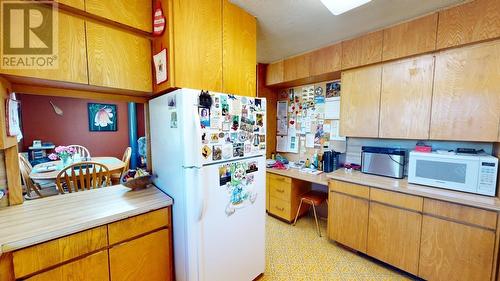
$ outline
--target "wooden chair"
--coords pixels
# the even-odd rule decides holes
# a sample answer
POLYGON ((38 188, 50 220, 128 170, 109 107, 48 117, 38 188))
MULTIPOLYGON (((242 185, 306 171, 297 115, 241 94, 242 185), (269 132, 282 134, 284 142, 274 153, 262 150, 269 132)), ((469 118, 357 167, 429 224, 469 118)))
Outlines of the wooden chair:
POLYGON ((79 145, 68 145, 68 147, 70 147, 74 148, 76 153, 77 153, 82 157, 80 158, 85 159, 90 160, 91 156, 89 151, 86 147, 79 145))
POLYGON ((124 167, 120 173, 115 173, 111 175, 111 180, 113 184, 119 184, 119 182, 123 174, 127 172, 129 170, 131 155, 132 151, 131 147, 127 147, 122 157, 122 161, 125 163, 124 167))
POLYGON ((297 219, 303 203, 309 204, 313 209, 316 226, 319 237, 321 237, 321 233, 316 212, 316 207, 320 205, 325 201, 329 204, 327 199, 328 195, 327 193, 313 190, 310 191, 305 193, 300 196, 301 200, 295 217, 293 225, 295 226, 297 219))
POLYGON ((69 193, 99 188, 109 186, 111 185, 109 168, 103 164, 94 162, 79 162, 65 168, 57 175, 56 182, 57 187, 60 193, 64 194, 66 188, 69 193))
POLYGON ((42 193, 40 192, 40 188, 33 182, 29 175, 31 173, 32 167, 28 160, 20 153, 18 155, 19 159, 19 163, 21 174, 22 179, 25 185, 27 194, 27 199, 33 199, 30 194, 34 191, 38 196, 39 197, 43 197, 42 193))

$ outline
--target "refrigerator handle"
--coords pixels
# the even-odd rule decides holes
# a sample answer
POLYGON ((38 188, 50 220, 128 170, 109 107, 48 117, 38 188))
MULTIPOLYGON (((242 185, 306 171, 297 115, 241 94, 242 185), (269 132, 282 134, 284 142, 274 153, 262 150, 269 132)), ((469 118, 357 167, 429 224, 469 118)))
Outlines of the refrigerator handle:
POLYGON ((201 149, 198 144, 201 142, 202 134, 200 126, 200 117, 196 109, 193 113, 193 108, 198 106, 192 102, 188 102, 187 107, 190 107, 186 114, 186 119, 191 119, 193 123, 187 127, 188 131, 194 131, 194 138, 185 138, 185 146, 189 151, 186 155, 186 159, 185 166, 189 166, 196 167, 200 168, 202 164, 200 160, 201 154, 201 149), (194 118, 191 117, 194 112, 194 118))
POLYGON ((206 205, 206 197, 205 190, 203 182, 201 173, 202 169, 198 169, 197 182, 196 186, 197 186, 199 190, 198 195, 199 193, 198 208, 199 206, 198 215, 198 221, 200 221, 203 219, 203 215, 205 211, 206 205))

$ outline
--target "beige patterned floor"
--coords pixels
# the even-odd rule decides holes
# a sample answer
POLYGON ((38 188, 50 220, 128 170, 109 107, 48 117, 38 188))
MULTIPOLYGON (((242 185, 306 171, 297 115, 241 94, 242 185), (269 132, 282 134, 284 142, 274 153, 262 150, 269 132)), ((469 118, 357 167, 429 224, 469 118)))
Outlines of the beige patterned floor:
POLYGON ((314 219, 310 217, 304 217, 300 219, 295 227, 268 216, 266 226, 266 271, 264 275, 259 281, 299 280, 391 280, 411 280, 409 276, 388 267, 367 257, 356 254, 338 246, 326 239, 326 222, 321 220, 321 230, 324 237, 319 238, 315 230, 314 219))

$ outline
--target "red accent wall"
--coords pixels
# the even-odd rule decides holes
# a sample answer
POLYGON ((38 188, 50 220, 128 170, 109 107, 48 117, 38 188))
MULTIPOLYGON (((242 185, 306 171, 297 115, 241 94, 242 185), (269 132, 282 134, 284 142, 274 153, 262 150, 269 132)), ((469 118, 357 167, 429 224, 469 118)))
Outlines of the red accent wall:
MULTIPOLYGON (((77 144, 82 145, 88 148, 92 156, 112 156, 121 158, 128 144, 128 116, 127 103, 111 101, 109 102, 70 98, 18 94, 17 97, 21 102, 21 117, 23 136, 22 145, 23 151, 27 151, 29 146, 31 146, 34 139, 39 139, 43 142, 49 141, 53 143, 57 146, 62 145, 77 144), (90 102, 116 104, 118 117, 118 130, 115 132, 89 132, 87 105, 90 102), (64 111, 64 115, 60 116, 55 113, 49 102, 50 100, 64 111)), ((144 119, 142 116, 142 123, 144 119)))

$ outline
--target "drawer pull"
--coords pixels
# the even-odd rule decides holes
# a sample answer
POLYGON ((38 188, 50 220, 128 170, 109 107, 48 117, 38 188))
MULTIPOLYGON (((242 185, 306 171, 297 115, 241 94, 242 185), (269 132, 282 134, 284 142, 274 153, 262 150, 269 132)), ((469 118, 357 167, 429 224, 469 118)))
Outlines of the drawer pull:
POLYGON ((276 189, 277 192, 283 193, 284 191, 284 189, 276 189))
POLYGON ((284 209, 282 206, 281 208, 277 206, 276 205, 276 209, 280 211, 284 211, 284 209))

